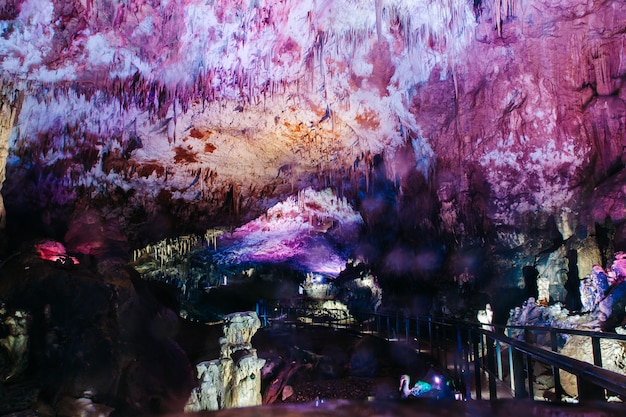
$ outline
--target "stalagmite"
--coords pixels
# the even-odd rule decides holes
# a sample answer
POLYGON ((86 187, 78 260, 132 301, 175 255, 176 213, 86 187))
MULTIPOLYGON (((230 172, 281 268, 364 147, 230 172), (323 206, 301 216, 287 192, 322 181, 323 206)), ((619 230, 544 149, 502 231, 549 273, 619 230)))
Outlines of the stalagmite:
POLYGON ((221 350, 220 358, 215 360, 202 362, 197 365, 197 376, 200 382, 199 387, 194 389, 185 408, 186 412, 242 407, 261 405, 262 401, 261 392, 261 378, 260 371, 265 363, 265 359, 258 359, 256 349, 252 349, 251 342, 252 337, 260 327, 261 323, 255 312, 231 313, 224 317, 223 331, 225 336, 220 339, 221 350))

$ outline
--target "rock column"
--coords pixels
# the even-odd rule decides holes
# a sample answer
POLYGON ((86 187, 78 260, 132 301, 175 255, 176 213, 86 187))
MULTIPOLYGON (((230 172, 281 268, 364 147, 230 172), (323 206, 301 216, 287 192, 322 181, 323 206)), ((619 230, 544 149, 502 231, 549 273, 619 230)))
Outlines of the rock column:
POLYGON ((262 401, 260 371, 265 363, 265 359, 258 359, 256 349, 252 349, 251 340, 253 336, 260 327, 260 320, 255 312, 244 312, 225 315, 223 329, 225 337, 220 338, 221 354, 219 359, 202 362, 197 365, 197 376, 199 380, 199 385, 192 393, 184 411, 191 411, 213 410, 261 405, 262 401))

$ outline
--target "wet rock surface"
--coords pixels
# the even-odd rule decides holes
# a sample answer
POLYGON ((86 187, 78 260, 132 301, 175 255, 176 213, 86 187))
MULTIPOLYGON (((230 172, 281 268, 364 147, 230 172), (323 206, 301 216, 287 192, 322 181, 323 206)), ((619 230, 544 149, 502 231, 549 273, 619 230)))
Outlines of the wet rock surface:
MULTIPOLYGON (((468 416, 495 417, 539 417, 560 415, 571 416, 602 417, 618 417, 622 415, 623 409, 622 405, 601 404, 577 405, 559 405, 526 401, 505 400, 489 401, 474 401, 466 402, 419 399, 408 401, 364 401, 330 400, 323 403, 315 401, 303 404, 286 404, 245 409, 234 409, 218 411, 214 416, 223 417, 297 417, 306 416, 351 417, 355 416, 366 417, 389 416, 403 417, 418 416, 429 417, 436 416, 463 417, 468 416)), ((181 413, 171 417, 184 417, 181 413)))

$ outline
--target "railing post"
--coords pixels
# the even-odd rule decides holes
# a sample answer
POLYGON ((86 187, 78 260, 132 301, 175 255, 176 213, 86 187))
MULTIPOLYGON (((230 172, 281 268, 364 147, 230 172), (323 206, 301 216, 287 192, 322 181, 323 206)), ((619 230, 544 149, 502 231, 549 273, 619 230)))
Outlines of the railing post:
MULTIPOLYGON (((515 381, 516 379, 514 363, 513 358, 513 347, 509 345, 508 353, 509 367, 510 383, 510 387, 513 392, 515 392, 515 381)), ((511 328, 507 328, 507 336, 512 339, 512 332, 511 328)))
POLYGON ((476 400, 482 399, 482 392, 481 388, 482 378, 482 372, 480 355, 479 348, 479 338, 482 337, 478 330, 475 330, 472 334, 472 338, 471 336, 473 346, 475 383, 476 400))
POLYGON ((455 361, 455 372, 458 376, 462 373, 463 365, 463 348, 461 334, 461 327, 458 325, 456 325, 456 339, 457 345, 455 361))
POLYGON ((501 352, 501 345, 500 341, 496 341, 496 359, 497 371, 498 379, 502 380, 503 378, 503 370, 501 352))
POLYGON ((432 327, 432 319, 429 315, 428 320, 428 327, 429 341, 431 353, 431 356, 435 357, 434 356, 434 349, 433 351, 434 345, 432 327))
POLYGON ((526 355, 526 370, 528 381, 528 395, 529 399, 533 400, 534 398, 534 383, 533 378, 534 380, 533 368, 532 359, 530 355, 526 355))
MULTIPOLYGON (((560 381, 560 371, 558 367, 553 366, 551 367, 555 386, 555 394, 557 402, 561 402, 563 397, 563 390, 560 381)), ((551 347, 552 351, 556 353, 558 350, 558 340, 557 336, 558 336, 557 332, 552 328, 550 330, 550 335, 551 347)))
POLYGON ((408 316, 406 316, 404 317, 405 325, 405 341, 408 345, 410 343, 409 338, 409 332, 410 322, 408 316))
POLYGON ((439 363, 443 363, 444 369, 448 369, 448 351, 446 343, 446 326, 443 319, 441 319, 441 324, 439 328, 439 363), (443 355, 443 360, 441 359, 441 355, 443 355))
POLYGON ((580 403, 584 402, 605 401, 605 391, 603 388, 596 385, 586 380, 580 376, 577 377, 578 387, 578 395, 580 403))
POLYGON ((422 353, 421 352, 421 333, 420 329, 421 325, 421 320, 418 316, 416 319, 416 335, 418 352, 422 353))
POLYGON ((434 329, 435 334, 436 342, 435 340, 436 354, 437 362, 442 365, 441 354, 441 326, 436 323, 435 322, 434 329))
POLYGON ((464 374, 465 394, 465 399, 471 399, 471 387, 470 364, 470 352, 471 336, 470 329, 466 327, 466 339, 464 342, 464 354, 463 352, 465 370, 464 374))
POLYGON ((591 337, 594 365, 595 365, 599 367, 602 367, 602 357, 601 352, 600 339, 597 337, 593 336, 591 337))
POLYGON ((399 339, 400 329, 400 325, 399 320, 400 322, 398 315, 398 310, 396 310, 396 330, 394 335, 396 339, 399 339))
POLYGON ((508 347, 512 352, 512 358, 511 362, 512 366, 512 379, 514 379, 514 395, 516 399, 521 399, 528 398, 528 394, 526 390, 525 378, 524 359, 522 353, 512 346, 508 347))
POLYGON ((261 302, 257 302, 255 308, 257 316, 258 317, 260 318, 262 323, 262 327, 266 327, 266 319, 262 312, 261 302))
POLYGON ((492 339, 490 339, 489 334, 486 333, 484 336, 484 341, 486 345, 487 356, 488 376, 490 400, 494 400, 497 399, 497 391, 495 375, 495 353, 494 344, 492 339))

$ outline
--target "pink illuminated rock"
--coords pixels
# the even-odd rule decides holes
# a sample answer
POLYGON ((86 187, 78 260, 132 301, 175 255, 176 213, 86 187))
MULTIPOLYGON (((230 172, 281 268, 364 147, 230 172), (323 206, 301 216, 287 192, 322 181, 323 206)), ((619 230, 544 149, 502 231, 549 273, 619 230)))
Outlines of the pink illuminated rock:
POLYGON ((271 207, 266 214, 243 225, 229 234, 223 234, 217 238, 223 248, 215 257, 223 263, 250 262, 288 262, 299 268, 309 271, 336 276, 345 268, 346 261, 345 252, 356 240, 364 220, 347 202, 329 189, 318 191, 308 188, 298 193, 297 197, 291 197, 271 207), (342 247, 332 242, 344 242, 342 247))
POLYGON ((62 243, 54 241, 49 240, 42 243, 34 245, 41 259, 51 261, 63 265, 70 264, 78 265, 79 263, 78 259, 74 257, 67 254, 65 247, 62 243))

